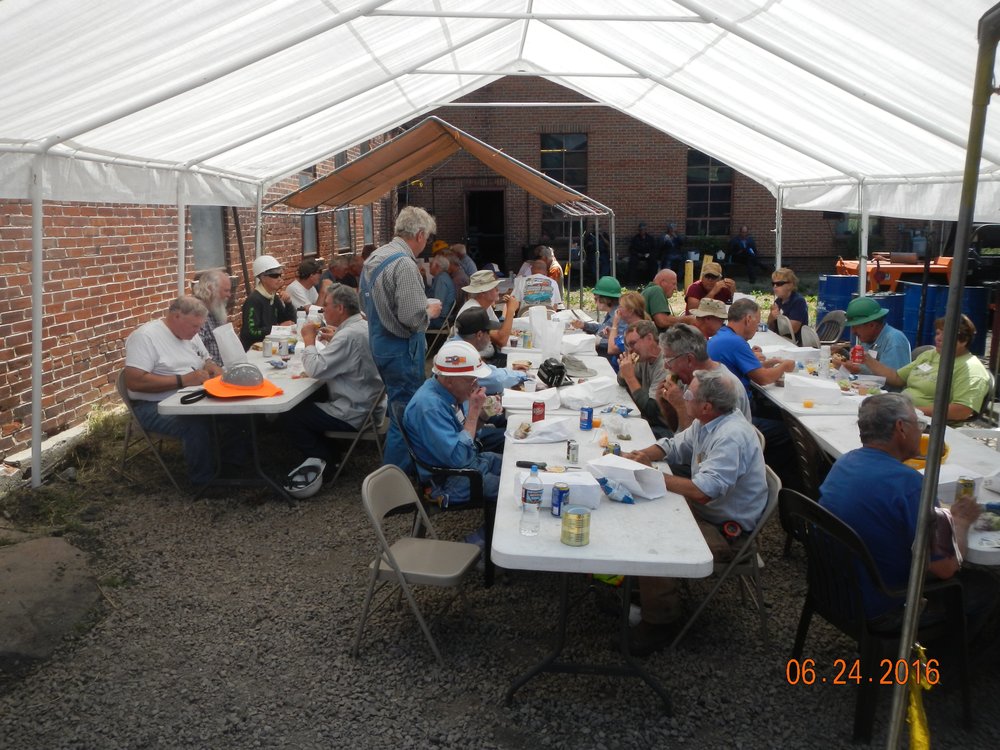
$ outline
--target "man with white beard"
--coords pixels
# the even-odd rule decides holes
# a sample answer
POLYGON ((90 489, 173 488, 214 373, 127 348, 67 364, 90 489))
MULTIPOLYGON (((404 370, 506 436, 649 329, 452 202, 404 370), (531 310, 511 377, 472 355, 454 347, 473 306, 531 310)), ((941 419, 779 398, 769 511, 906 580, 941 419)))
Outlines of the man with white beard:
POLYGON ((204 303, 208 310, 208 314, 199 332, 202 341, 214 362, 220 366, 224 365, 214 335, 214 329, 229 322, 227 308, 232 292, 232 287, 230 278, 224 270, 210 270, 200 276, 193 289, 193 295, 204 303))

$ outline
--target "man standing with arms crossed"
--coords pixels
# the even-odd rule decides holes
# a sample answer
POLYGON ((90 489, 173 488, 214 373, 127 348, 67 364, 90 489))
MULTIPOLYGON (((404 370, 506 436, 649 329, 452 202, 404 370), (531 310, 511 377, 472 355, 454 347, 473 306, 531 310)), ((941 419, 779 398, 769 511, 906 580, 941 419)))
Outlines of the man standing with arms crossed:
MULTIPOLYGON (((406 404, 424 381, 424 361, 426 353, 426 331, 429 318, 440 315, 440 305, 434 305, 438 309, 429 310, 423 279, 413 259, 425 249, 428 239, 436 230, 436 221, 424 209, 408 206, 401 211, 396 220, 393 240, 374 251, 364 263, 359 285, 362 307, 367 317, 373 358, 386 387, 390 406, 395 403, 406 404)), ((383 462, 408 470, 411 463, 397 425, 393 421, 387 435, 383 462)))

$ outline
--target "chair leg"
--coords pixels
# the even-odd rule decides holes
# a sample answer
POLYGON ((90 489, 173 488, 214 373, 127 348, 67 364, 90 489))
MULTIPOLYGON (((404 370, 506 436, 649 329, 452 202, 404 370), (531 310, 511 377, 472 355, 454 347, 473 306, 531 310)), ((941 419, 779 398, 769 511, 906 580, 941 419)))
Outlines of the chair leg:
POLYGON ((792 544, 793 544, 793 536, 790 532, 786 533, 784 547, 783 552, 783 556, 787 558, 790 557, 792 544))
POLYGON ((353 657, 357 657, 365 625, 369 614, 372 600, 377 580, 379 560, 377 557, 372 569, 360 619, 355 639, 351 653, 353 657))
POLYGON ((440 666, 444 667, 445 663, 427 624, 414 597, 410 588, 403 577, 397 569, 397 576, 400 588, 407 600, 440 666))
POLYGON ((675 650, 677 646, 718 591, 726 580, 728 580, 731 567, 727 567, 723 573, 718 578, 708 595, 703 598, 695 611, 688 619, 684 626, 674 639, 670 645, 670 651, 675 650))
MULTIPOLYGON (((856 742, 870 743, 872 734, 878 696, 878 683, 862 680, 859 686, 856 700, 853 739, 856 742)), ((875 644, 872 639, 863 638, 859 646, 860 652, 861 673, 865 676, 877 676, 877 670, 878 662, 875 644)))
POLYGON ((801 657, 809 627, 813 610, 811 605, 807 599, 803 606, 797 630, 791 658, 797 659, 801 657))

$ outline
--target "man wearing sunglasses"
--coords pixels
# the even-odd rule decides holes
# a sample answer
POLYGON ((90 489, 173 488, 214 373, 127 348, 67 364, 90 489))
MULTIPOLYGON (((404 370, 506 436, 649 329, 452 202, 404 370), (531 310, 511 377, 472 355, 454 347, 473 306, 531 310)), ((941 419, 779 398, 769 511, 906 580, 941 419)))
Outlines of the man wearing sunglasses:
POLYGON ((689 286, 685 292, 686 312, 689 313, 698 307, 700 300, 707 298, 720 301, 726 305, 731 304, 736 287, 734 279, 728 278, 723 278, 721 264, 714 262, 708 262, 703 265, 700 279, 689 286))
POLYGON ((282 266, 272 255, 261 255, 253 261, 253 270, 257 283, 255 288, 247 298, 242 307, 242 324, 240 332, 240 340, 245 350, 249 350, 254 343, 262 341, 274 325, 295 325, 296 312, 287 291, 283 289, 282 266))

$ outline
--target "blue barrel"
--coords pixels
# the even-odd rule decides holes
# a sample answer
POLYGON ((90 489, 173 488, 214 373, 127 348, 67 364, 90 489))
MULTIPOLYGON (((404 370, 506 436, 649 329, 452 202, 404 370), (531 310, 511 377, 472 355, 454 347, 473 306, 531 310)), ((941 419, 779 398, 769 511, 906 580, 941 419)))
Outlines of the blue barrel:
POLYGON ((971 320, 976 328, 976 334, 968 349, 975 354, 981 356, 985 355, 986 343, 986 335, 989 321, 988 310, 990 291, 987 287, 965 287, 963 294, 962 310, 971 320))
MULTIPOLYGON (((928 285, 925 305, 923 335, 920 341, 916 342, 916 337, 921 288, 921 284, 913 282, 899 282, 904 288, 903 314, 904 318, 902 329, 913 347, 934 343, 935 330, 934 325, 936 320, 945 316, 950 289, 944 285, 928 285)), ((985 352, 988 313, 989 291, 986 287, 966 287, 963 293, 962 312, 971 319, 976 328, 977 332, 969 347, 969 351, 982 356, 985 352)))
MULTIPOLYGON (((840 275, 820 274, 818 284, 819 290, 817 305, 816 322, 817 326, 828 312, 835 310, 845 310, 848 304, 859 288, 859 280, 857 276, 851 275, 840 275)), ((848 341, 849 329, 845 327, 842 339, 848 341)))

